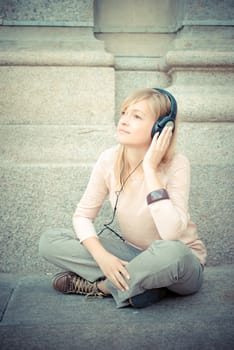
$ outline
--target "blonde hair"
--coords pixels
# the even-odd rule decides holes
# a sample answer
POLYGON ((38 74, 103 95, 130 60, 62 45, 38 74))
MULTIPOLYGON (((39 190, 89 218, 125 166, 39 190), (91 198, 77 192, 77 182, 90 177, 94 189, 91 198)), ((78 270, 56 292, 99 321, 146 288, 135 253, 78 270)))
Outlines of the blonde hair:
MULTIPOLYGON (((129 105, 139 102, 143 100, 147 100, 152 111, 155 117, 156 122, 161 116, 168 115, 171 109, 171 104, 169 98, 165 95, 161 93, 156 90, 147 88, 149 89, 145 89, 136 91, 125 99, 122 104, 121 109, 121 113, 127 109, 129 105)), ((115 175, 116 184, 119 189, 123 186, 124 182, 129 174, 130 168, 127 158, 126 153, 126 149, 124 145, 120 145, 116 154, 114 171, 115 175)), ((174 155, 178 123, 177 118, 176 119, 175 126, 170 145, 169 146, 162 160, 165 163, 170 161, 174 155)))

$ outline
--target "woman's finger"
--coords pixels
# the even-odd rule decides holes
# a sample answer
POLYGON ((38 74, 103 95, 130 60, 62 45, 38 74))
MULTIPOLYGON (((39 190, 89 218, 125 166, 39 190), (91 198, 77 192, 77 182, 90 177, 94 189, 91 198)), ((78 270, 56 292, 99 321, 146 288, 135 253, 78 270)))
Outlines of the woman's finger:
POLYGON ((121 263, 124 265, 120 267, 120 271, 123 276, 128 280, 130 279, 130 276, 128 270, 123 266, 125 266, 129 263, 126 261, 121 260, 121 263))
POLYGON ((117 273, 111 277, 109 277, 109 279, 119 290, 125 292, 123 291, 129 290, 129 286, 128 285, 122 276, 120 272, 118 273, 117 273))
POLYGON ((118 272, 116 276, 115 276, 120 286, 122 291, 130 290, 129 289, 129 287, 126 281, 121 272, 119 272, 119 274, 118 272))
POLYGON ((163 149, 164 148, 166 147, 167 148, 170 142, 172 134, 172 128, 170 127, 165 127, 159 137, 157 141, 157 146, 163 149))

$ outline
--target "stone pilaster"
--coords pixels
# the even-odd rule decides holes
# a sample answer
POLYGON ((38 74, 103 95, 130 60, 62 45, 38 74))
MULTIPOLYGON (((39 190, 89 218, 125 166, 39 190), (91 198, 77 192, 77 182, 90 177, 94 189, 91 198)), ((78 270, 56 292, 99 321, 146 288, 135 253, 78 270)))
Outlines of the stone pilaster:
POLYGON ((93 36, 93 0, 61 1, 13 1, 1 2, 0 51, 0 167, 1 178, 0 189, 1 194, 0 213, 0 244, 1 270, 9 272, 35 271, 49 268, 43 260, 38 259, 38 239, 43 230, 47 227, 63 226, 72 228, 72 214, 89 178, 91 168, 101 151, 114 143, 114 80, 113 55, 105 51, 103 43, 93 36))
POLYGON ((234 58, 233 43, 231 39, 234 33, 233 27, 225 26, 220 27, 208 26, 204 26, 186 26, 176 38, 175 43, 174 50, 170 50, 166 55, 166 62, 169 67, 169 73, 172 78, 172 84, 171 89, 177 96, 181 106, 180 113, 181 120, 194 121, 233 121, 233 115, 234 103, 232 89, 234 78, 234 58))
POLYGON ((192 216, 198 225, 200 234, 207 245, 209 254, 208 263, 233 262, 233 248, 231 234, 233 227, 232 203, 233 161, 233 137, 234 133, 233 120, 234 101, 233 96, 234 68, 233 31, 233 15, 234 7, 230 1, 206 1, 202 2, 185 0, 183 28, 177 33, 173 46, 166 54, 166 63, 172 83, 169 89, 178 100, 181 125, 179 136, 179 148, 188 155, 192 166, 191 201, 192 216))

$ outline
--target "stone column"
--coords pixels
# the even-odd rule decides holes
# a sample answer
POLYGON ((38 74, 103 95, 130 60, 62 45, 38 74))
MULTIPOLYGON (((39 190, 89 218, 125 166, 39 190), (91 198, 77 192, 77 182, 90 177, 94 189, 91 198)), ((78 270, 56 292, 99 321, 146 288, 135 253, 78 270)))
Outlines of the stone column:
POLYGON ((174 41, 177 31, 181 28, 183 17, 183 2, 180 0, 159 0, 161 1, 147 0, 142 2, 133 0, 122 1, 108 0, 95 1, 95 26, 94 28, 97 38, 104 41, 108 51, 114 54, 115 58, 116 80, 116 108, 118 113, 123 99, 133 90, 145 87, 165 87, 171 85, 171 78, 167 73, 167 67, 165 64, 165 56, 174 41))
POLYGON ((173 47, 166 53, 166 63, 168 67, 168 73, 172 79, 172 83, 169 89, 177 98, 179 106, 179 115, 182 127, 179 136, 179 148, 188 155, 192 165, 192 177, 191 204, 193 217, 197 223, 202 238, 207 244, 209 253, 208 262, 214 264, 225 262, 233 262, 234 255, 232 242, 233 220, 233 170, 234 130, 233 119, 234 103, 233 94, 234 72, 234 52, 233 48, 234 22, 234 3, 230 1, 198 1, 186 0, 184 4, 184 15, 183 26, 177 34, 173 47))
POLYGON ((113 56, 105 51, 103 43, 93 36, 93 0, 41 1, 22 1, 1 2, 0 51, 0 140, 1 204, 0 213, 1 219, 0 236, 1 270, 6 271, 34 271, 43 269, 43 262, 38 259, 38 239, 45 227, 61 226, 72 227, 72 214, 89 178, 91 168, 101 151, 114 143, 114 79, 113 56))

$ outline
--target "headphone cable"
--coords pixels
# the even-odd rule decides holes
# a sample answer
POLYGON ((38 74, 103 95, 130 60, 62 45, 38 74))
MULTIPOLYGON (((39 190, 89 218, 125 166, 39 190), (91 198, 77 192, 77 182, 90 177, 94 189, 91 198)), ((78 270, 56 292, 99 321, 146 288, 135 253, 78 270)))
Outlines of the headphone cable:
POLYGON ((112 224, 115 218, 116 210, 117 210, 117 206, 120 194, 122 191, 124 187, 124 186, 130 177, 137 169, 141 164, 143 161, 142 159, 133 170, 128 174, 127 178, 126 178, 121 186, 120 190, 115 192, 116 196, 115 206, 114 206, 112 218, 110 222, 103 225, 105 227, 97 234, 100 235, 107 229, 108 229, 121 239, 122 241, 126 241, 122 238, 122 236, 118 234, 115 230, 108 226, 112 224))

